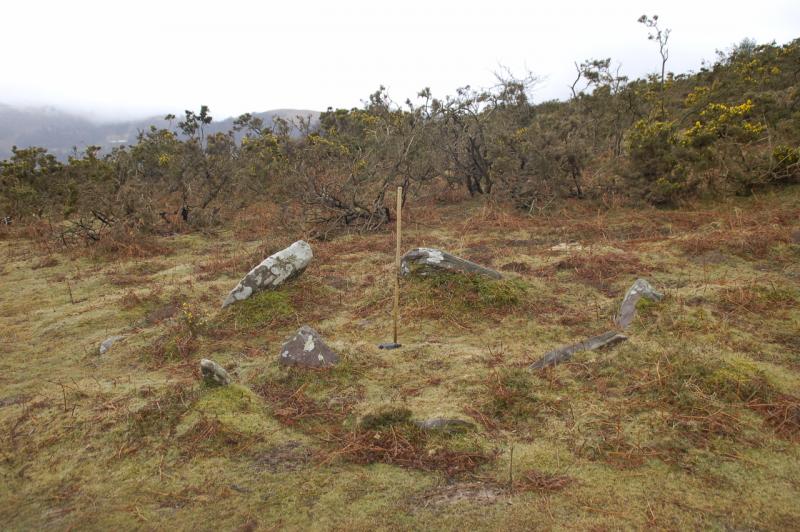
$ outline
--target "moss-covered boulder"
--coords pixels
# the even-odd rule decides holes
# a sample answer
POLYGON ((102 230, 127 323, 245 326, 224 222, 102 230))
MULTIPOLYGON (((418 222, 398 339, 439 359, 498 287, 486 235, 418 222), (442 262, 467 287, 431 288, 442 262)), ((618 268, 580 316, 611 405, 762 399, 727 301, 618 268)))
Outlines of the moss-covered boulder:
POLYGON ((304 241, 300 240, 283 250, 272 255, 253 268, 236 286, 225 299, 222 306, 224 308, 238 301, 245 300, 255 293, 269 289, 274 289, 290 279, 302 273, 308 265, 313 257, 310 245, 304 241))
POLYGON ((643 298, 655 302, 660 301, 665 296, 661 293, 656 291, 649 282, 644 279, 637 279, 626 293, 615 320, 616 324, 623 329, 629 326, 636 314, 636 306, 639 300, 643 298))
POLYGON ((475 274, 501 280, 502 275, 498 272, 440 250, 432 248, 415 248, 405 254, 401 260, 401 274, 405 276, 414 274, 419 275, 425 275, 436 272, 446 272, 475 274))
POLYGON ((225 369, 214 361, 207 359, 202 359, 200 363, 200 368, 202 377, 205 384, 212 386, 225 386, 231 384, 231 378, 225 369))

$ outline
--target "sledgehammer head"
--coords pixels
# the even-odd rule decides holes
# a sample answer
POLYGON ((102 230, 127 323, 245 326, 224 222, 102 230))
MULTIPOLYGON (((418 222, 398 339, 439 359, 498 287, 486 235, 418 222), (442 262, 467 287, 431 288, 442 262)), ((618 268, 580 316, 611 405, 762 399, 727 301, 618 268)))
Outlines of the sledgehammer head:
POLYGON ((395 349, 401 347, 401 344, 397 343, 386 343, 378 345, 379 349, 384 349, 388 350, 395 349))

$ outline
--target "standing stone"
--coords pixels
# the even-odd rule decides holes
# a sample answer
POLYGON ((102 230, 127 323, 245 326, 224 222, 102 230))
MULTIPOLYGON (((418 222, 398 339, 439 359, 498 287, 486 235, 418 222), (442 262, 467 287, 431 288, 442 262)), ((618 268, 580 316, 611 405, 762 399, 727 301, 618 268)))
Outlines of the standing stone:
POLYGON ((658 292, 651 286, 649 282, 643 279, 637 279, 627 291, 620 307, 619 313, 615 318, 615 323, 623 329, 629 326, 636 314, 636 303, 643 297, 652 301, 657 302, 663 299, 664 295, 658 292))
POLYGON ((500 280, 503 276, 498 272, 440 250, 432 248, 415 248, 408 252, 402 257, 400 271, 403 276, 414 274, 425 275, 437 271, 477 274, 500 280))
POLYGON ((105 354, 113 345, 113 344, 126 337, 123 335, 115 335, 117 336, 112 336, 103 341, 100 345, 98 350, 100 355, 105 354))
POLYGON ((540 369, 549 366, 554 366, 570 359, 572 355, 578 352, 598 349, 611 346, 626 340, 628 337, 616 331, 610 331, 590 338, 584 341, 558 348, 547 353, 538 361, 529 366, 529 369, 540 369))
POLYGON ((297 276, 304 271, 313 257, 311 247, 304 241, 300 240, 283 250, 274 254, 267 258, 249 272, 228 295, 223 302, 223 309, 233 303, 246 299, 255 293, 268 289, 274 289, 286 281, 297 276))
POLYGON ((225 386, 231 384, 231 378, 225 369, 214 361, 207 359, 202 359, 200 362, 200 368, 202 377, 205 383, 211 385, 216 385, 225 386))
POLYGON ((279 358, 279 364, 308 367, 326 367, 334 365, 339 362, 339 356, 329 348, 318 333, 309 326, 302 326, 293 337, 282 346, 279 358))

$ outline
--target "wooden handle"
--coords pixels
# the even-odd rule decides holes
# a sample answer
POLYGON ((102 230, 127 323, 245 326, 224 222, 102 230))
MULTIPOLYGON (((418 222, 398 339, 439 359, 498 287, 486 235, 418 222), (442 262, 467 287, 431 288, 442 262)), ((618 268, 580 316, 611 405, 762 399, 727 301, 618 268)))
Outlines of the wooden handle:
POLYGON ((401 257, 401 236, 402 218, 401 214, 402 210, 402 200, 403 188, 398 186, 397 191, 396 224, 396 241, 395 286, 393 316, 393 341, 396 345, 398 341, 399 303, 399 284, 401 257))

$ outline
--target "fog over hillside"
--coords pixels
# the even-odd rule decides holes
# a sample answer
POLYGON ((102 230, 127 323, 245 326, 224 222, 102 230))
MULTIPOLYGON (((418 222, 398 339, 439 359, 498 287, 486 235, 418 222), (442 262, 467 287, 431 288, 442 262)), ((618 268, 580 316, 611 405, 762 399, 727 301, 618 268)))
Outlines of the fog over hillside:
MULTIPOLYGON (((76 149, 80 152, 90 145, 99 145, 106 154, 114 147, 128 145, 135 142, 139 131, 147 130, 151 125, 161 128, 177 129, 182 113, 173 113, 178 117, 171 122, 164 120, 163 116, 153 116, 135 120, 104 122, 96 122, 51 106, 37 107, 18 107, 0 103, 0 160, 10 157, 13 145, 21 148, 35 146, 46 148, 60 159, 64 159, 76 149)), ((293 122, 299 116, 305 119, 310 116, 313 124, 318 120, 319 111, 292 109, 275 109, 253 113, 264 121, 265 125, 270 126, 276 116, 293 122)), ((206 128, 209 134, 228 131, 233 127, 234 116, 214 121, 206 128)))

